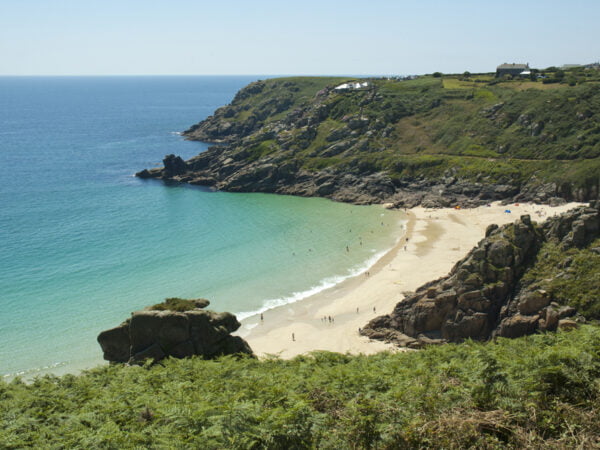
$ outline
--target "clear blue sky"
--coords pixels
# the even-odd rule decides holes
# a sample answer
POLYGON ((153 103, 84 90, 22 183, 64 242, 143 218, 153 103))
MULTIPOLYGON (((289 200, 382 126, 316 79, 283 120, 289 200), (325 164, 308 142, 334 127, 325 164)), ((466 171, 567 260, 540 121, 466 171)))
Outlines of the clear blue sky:
POLYGON ((505 62, 528 62, 534 67, 599 61, 600 57, 600 0, 502 0, 493 2, 482 0, 402 0, 330 1, 212 0, 0 0, 0 75, 187 74, 417 74, 434 72, 493 71, 498 64, 505 62))

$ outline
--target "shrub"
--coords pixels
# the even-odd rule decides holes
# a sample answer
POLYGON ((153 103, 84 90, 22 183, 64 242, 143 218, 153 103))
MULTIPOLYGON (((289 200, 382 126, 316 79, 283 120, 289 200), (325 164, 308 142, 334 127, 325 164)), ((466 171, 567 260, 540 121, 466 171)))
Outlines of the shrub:
POLYGON ((154 305, 149 308, 150 310, 165 311, 167 310, 172 311, 182 312, 205 307, 209 304, 209 301, 205 299, 185 299, 174 297, 172 298, 167 298, 164 302, 154 305))

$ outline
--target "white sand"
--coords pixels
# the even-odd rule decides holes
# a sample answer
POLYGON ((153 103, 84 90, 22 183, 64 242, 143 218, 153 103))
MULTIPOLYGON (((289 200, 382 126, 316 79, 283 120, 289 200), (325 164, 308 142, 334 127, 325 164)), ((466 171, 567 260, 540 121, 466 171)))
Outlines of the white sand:
POLYGON ((393 346, 380 342, 372 341, 358 334, 358 329, 378 315, 390 313, 398 302, 403 299, 402 292, 415 290, 424 283, 446 275, 457 261, 463 257, 484 237, 486 227, 493 222, 500 225, 513 222, 524 214, 530 214, 533 221, 542 222, 545 218, 561 213, 579 205, 575 203, 554 207, 543 205, 525 204, 505 206, 495 203, 488 207, 484 206, 473 209, 441 209, 429 210, 419 207, 408 210, 408 220, 405 237, 369 270, 370 276, 362 275, 346 280, 338 285, 299 302, 279 307, 265 312, 263 322, 257 315, 244 320, 242 330, 255 326, 249 331, 239 331, 240 335, 244 337, 258 356, 275 355, 286 358, 317 350, 323 350, 356 354, 360 353, 369 354, 384 350, 394 350, 393 346), (335 322, 323 321, 323 316, 331 316, 335 322), (505 214, 506 208, 512 211, 505 214))

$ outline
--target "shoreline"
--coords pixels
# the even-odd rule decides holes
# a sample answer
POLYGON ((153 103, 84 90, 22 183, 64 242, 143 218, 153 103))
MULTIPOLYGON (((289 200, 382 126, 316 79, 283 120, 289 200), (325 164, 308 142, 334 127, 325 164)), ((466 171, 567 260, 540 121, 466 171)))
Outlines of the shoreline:
MULTIPOLYGON (((372 341, 357 332, 374 317, 389 313, 404 297, 403 292, 415 290, 422 285, 443 276, 484 237, 487 226, 493 223, 500 225, 513 222, 524 214, 530 214, 534 222, 541 222, 547 217, 560 214, 583 203, 569 203, 555 207, 528 203, 508 206, 495 202, 489 207, 483 206, 465 209, 427 209, 420 206, 405 210, 405 216, 398 231, 401 235, 394 246, 358 275, 350 276, 337 284, 302 299, 266 310, 262 313, 264 320, 260 320, 260 312, 240 320, 242 327, 234 334, 244 338, 259 358, 274 356, 286 359, 316 351, 327 351, 355 354, 372 354, 384 351, 403 351, 407 350, 379 341, 372 341), (505 209, 512 209, 512 214, 505 214, 505 209), (333 323, 322 318, 333 317, 333 323)), ((5 374, 2 379, 7 382, 17 377, 30 380, 37 376, 74 374, 106 364, 102 359, 92 358, 75 366, 66 361, 18 374, 5 374)))
MULTIPOLYGON (((396 237, 393 246, 376 253, 365 261, 357 264, 349 269, 349 273, 344 275, 335 275, 330 277, 322 278, 318 283, 302 291, 293 293, 283 298, 263 300, 264 304, 259 309, 252 311, 244 311, 239 313, 235 313, 238 319, 242 324, 246 324, 254 318, 259 318, 261 313, 287 307, 294 304, 305 301, 321 294, 324 292, 344 286, 352 280, 363 275, 372 269, 401 243, 401 238, 397 237, 399 235, 404 236, 411 225, 406 212, 391 209, 395 212, 404 216, 393 226, 398 230, 390 231, 390 235, 396 237), (339 279, 339 281, 330 282, 334 279, 339 279), (268 303, 274 303, 271 307, 268 303)), ((244 335, 248 333, 250 329, 247 329, 244 335)), ((239 329, 236 334, 241 335, 239 329)), ((385 208, 385 202, 382 206, 385 208)))
POLYGON ((522 215, 529 214, 536 223, 550 216, 559 214, 581 204, 569 203, 555 207, 530 203, 506 205, 495 202, 488 206, 465 209, 427 209, 420 206, 406 210, 406 224, 403 235, 397 244, 362 274, 349 278, 334 286, 299 301, 269 309, 263 313, 264 320, 257 314, 241 320, 242 326, 236 334, 246 339, 258 358, 273 355, 286 359, 302 354, 320 350, 356 354, 370 354, 382 351, 399 351, 398 347, 378 341, 372 341, 358 334, 358 330, 374 317, 390 313, 398 302, 404 298, 402 292, 415 290, 423 284, 446 275, 458 261, 462 258, 484 237, 487 226, 493 223, 501 225, 513 222, 522 215))

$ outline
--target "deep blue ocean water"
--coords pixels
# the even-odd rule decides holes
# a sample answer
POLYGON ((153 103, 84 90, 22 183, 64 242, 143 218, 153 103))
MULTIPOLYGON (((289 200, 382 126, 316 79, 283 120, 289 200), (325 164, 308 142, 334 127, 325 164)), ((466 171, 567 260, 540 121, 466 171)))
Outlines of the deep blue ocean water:
POLYGON ((395 242, 401 216, 377 206, 359 207, 323 200, 261 194, 232 194, 183 185, 167 186, 160 181, 134 179, 133 172, 160 164, 165 153, 176 153, 186 159, 206 149, 208 144, 185 141, 177 134, 230 101, 237 90, 258 77, 0 77, 0 342, 0 374, 32 376, 49 370, 58 373, 94 366, 103 358, 95 337, 101 330, 115 326, 127 317, 130 312, 172 296, 210 298, 212 309, 233 311, 243 317, 272 306, 299 299, 363 270, 395 242))

